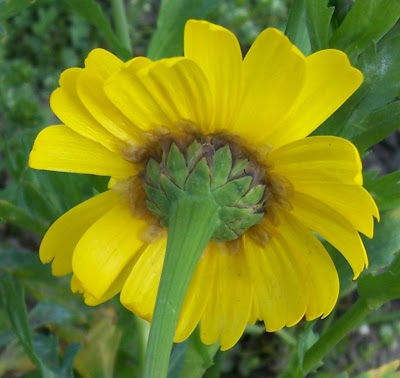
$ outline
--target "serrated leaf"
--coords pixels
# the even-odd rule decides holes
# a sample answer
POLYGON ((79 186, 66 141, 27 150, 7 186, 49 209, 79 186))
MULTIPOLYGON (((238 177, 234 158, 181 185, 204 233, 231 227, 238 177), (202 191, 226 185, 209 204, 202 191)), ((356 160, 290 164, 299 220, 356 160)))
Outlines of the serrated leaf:
POLYGON ((397 101, 389 104, 381 108, 372 112, 359 122, 354 125, 352 140, 354 144, 356 144, 361 154, 364 152, 370 147, 378 143, 397 129, 400 128, 400 101, 397 101))
POLYGON ((334 135, 343 137, 351 140, 357 136, 357 132, 364 130, 358 128, 358 124, 373 111, 383 107, 393 101, 395 97, 400 89, 400 65, 396 63, 400 60, 400 49, 397 48, 400 44, 400 33, 390 38, 385 39, 380 45, 377 52, 374 45, 370 45, 366 51, 361 55, 355 66, 364 73, 364 81, 362 85, 353 96, 313 133, 313 135, 334 135))
POLYGON ((189 339, 187 348, 185 356, 185 360, 180 375, 174 376, 181 378, 201 378, 206 370, 213 364, 214 355, 215 355, 219 348, 219 344, 217 343, 210 345, 206 345, 201 342, 200 336, 198 328, 192 333, 189 339))
POLYGON ((67 3, 89 23, 95 26, 103 34, 106 39, 113 47, 119 56, 124 59, 128 59, 132 56, 131 52, 124 47, 119 41, 112 29, 109 22, 103 12, 99 4, 98 4, 93 0, 66 0, 67 3))
POLYGON ((306 0, 306 20, 308 33, 310 40, 311 48, 313 52, 327 48, 328 46, 330 27, 331 18, 334 11, 334 7, 328 7, 328 0, 306 0))
POLYGON ((388 268, 387 270, 382 273, 376 275, 370 274, 365 274, 359 278, 357 287, 360 297, 368 301, 369 304, 375 308, 379 307, 384 303, 391 300, 400 298, 400 255, 397 255, 396 258, 388 268))
POLYGON ((381 214, 381 220, 379 223, 375 222, 375 230, 373 239, 369 239, 363 236, 363 240, 369 257, 369 266, 368 271, 374 271, 386 267, 391 263, 396 252, 400 251, 400 235, 399 231, 400 227, 400 208, 386 211, 381 214))
POLYGON ((382 176, 376 179, 366 179, 364 185, 374 198, 381 212, 385 210, 393 209, 400 206, 400 170, 392 173, 382 176))
POLYGON ((156 60, 162 58, 182 55, 183 49, 183 34, 184 26, 187 20, 193 18, 200 19, 212 9, 217 4, 217 0, 207 0, 203 1, 191 0, 162 0, 157 22, 157 28, 151 39, 147 55, 151 59, 156 60))
POLYGON ((396 23, 400 16, 400 2, 397 0, 357 0, 346 16, 344 20, 332 37, 330 41, 330 46, 344 51, 347 53, 352 53, 353 56, 360 54, 370 43, 379 41, 396 23))
POLYGON ((307 29, 306 23, 306 19, 305 0, 296 0, 292 2, 285 33, 294 45, 295 44, 305 55, 308 55, 310 51, 310 42, 307 29))

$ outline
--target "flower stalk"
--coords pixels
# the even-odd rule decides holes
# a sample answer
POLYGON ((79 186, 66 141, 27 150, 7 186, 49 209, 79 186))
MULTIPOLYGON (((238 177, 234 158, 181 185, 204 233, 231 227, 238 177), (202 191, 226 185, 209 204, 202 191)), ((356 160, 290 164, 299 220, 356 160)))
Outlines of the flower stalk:
POLYGON ((152 322, 147 349, 143 378, 162 378, 167 376, 169 362, 175 331, 186 292, 198 262, 207 244, 210 240, 218 224, 217 207, 212 199, 205 197, 189 195, 181 198, 172 205, 169 221, 167 248, 152 322))

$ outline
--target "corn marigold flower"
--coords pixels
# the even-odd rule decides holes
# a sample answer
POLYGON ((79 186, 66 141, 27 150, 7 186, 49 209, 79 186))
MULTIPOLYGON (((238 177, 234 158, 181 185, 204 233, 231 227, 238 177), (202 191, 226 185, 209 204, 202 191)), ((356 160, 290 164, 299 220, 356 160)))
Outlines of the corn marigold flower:
POLYGON ((232 33, 224 28, 204 21, 190 20, 185 27, 184 56, 153 61, 143 57, 136 57, 124 63, 107 51, 95 48, 87 57, 84 68, 71 68, 62 73, 59 88, 53 92, 50 102, 52 109, 63 124, 47 127, 38 134, 30 156, 30 167, 40 169, 110 176, 109 190, 86 201, 67 212, 50 227, 41 244, 40 257, 43 263, 52 262, 52 273, 58 277, 72 272, 71 291, 82 293, 87 305, 97 305, 120 293, 120 300, 125 307, 144 319, 151 320, 165 252, 169 201, 186 191, 207 190, 219 208, 220 223, 197 266, 185 299, 175 335, 176 343, 185 340, 200 322, 200 337, 206 345, 219 340, 223 350, 230 348, 238 341, 248 323, 263 319, 267 332, 298 323, 304 316, 309 320, 329 315, 337 300, 339 289, 338 274, 330 257, 316 233, 340 251, 350 265, 356 279, 369 262, 359 231, 369 237, 373 236, 373 217, 380 217, 375 203, 363 186, 361 158, 354 145, 345 139, 331 136, 307 136, 343 104, 362 83, 362 73, 351 66, 344 52, 331 49, 320 51, 306 57, 278 30, 270 28, 261 33, 243 59, 238 41, 232 33))

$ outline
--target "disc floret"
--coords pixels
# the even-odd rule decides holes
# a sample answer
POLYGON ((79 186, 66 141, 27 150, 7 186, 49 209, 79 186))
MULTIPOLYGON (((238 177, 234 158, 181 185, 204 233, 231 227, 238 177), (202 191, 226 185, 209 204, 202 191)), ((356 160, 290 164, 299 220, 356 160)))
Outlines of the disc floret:
POLYGON ((190 143, 180 144, 172 139, 164 142, 161 154, 148 158, 143 175, 144 185, 147 197, 146 203, 148 208, 159 220, 162 226, 168 227, 170 210, 177 201, 185 196, 197 197, 214 203, 218 218, 218 224, 212 238, 215 242, 235 240, 251 227, 258 223, 265 214, 266 188, 263 171, 257 163, 247 157, 236 144, 215 137, 207 140, 193 139, 190 143))

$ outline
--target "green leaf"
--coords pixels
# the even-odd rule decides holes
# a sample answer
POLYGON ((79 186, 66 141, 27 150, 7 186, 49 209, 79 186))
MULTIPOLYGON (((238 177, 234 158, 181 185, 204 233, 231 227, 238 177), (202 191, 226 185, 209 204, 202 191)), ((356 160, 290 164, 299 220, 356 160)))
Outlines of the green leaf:
POLYGON ((186 378, 198 378, 202 377, 204 373, 209 367, 213 365, 213 359, 219 348, 219 344, 217 343, 209 345, 206 345, 201 342, 199 329, 197 327, 196 329, 189 338, 187 347, 186 349, 185 358, 182 369, 180 375, 176 375, 173 377, 186 378))
POLYGON ((121 58, 127 59, 131 58, 131 54, 119 41, 112 29, 109 22, 103 12, 99 4, 98 4, 93 0, 65 0, 71 7, 91 24, 98 28, 99 30, 121 58))
POLYGON ((167 57, 182 55, 183 49, 183 32, 186 21, 191 18, 202 18, 217 4, 217 0, 207 0, 203 1, 193 0, 162 0, 157 22, 157 28, 151 39, 147 55, 150 58, 154 60, 167 57))
POLYGON ((43 235, 47 229, 47 225, 40 222, 32 217, 23 209, 7 201, 0 199, 0 219, 3 218, 7 222, 21 228, 32 232, 38 235, 43 235))
POLYGON ((376 144, 400 127, 400 101, 398 101, 384 106, 381 108, 372 112, 359 122, 354 124, 354 128, 352 131, 353 135, 351 138, 354 144, 356 144, 361 154, 364 152, 370 147, 376 144))
POLYGON ((23 9, 33 4, 36 0, 2 0, 4 1, 0 1, 0 20, 4 20, 14 16, 21 12, 23 9))
POLYGON ((324 49, 328 47, 329 35, 331 18, 334 11, 334 7, 327 7, 328 3, 328 0, 306 0, 306 19, 308 34, 310 39, 311 47, 313 52, 324 49))
MULTIPOLYGON (((397 34, 392 37, 385 39, 379 46, 377 52, 374 45, 370 45, 368 48, 359 58, 355 66, 364 73, 364 82, 354 95, 314 132, 314 135, 334 135, 343 137, 351 140, 363 133, 364 129, 358 126, 371 112, 381 108, 393 101, 400 89, 400 65, 396 62, 400 61, 400 34, 397 34)), ((382 132, 378 137, 382 137, 382 132)))
POLYGON ((385 210, 393 209, 400 206, 400 170, 395 172, 382 176, 377 179, 373 180, 369 179, 365 180, 364 185, 374 198, 381 212, 385 210))
POLYGON ((305 0, 294 0, 292 6, 290 10, 288 21, 285 33, 294 44, 306 55, 308 55, 310 51, 310 42, 305 21, 306 19, 305 0))
POLYGON ((298 340, 296 348, 293 352, 292 356, 289 362, 280 376, 280 378, 301 378, 305 376, 303 369, 303 362, 305 354, 318 339, 318 335, 313 331, 314 322, 310 322, 306 324, 303 330, 298 337, 298 340))
POLYGON ((398 255, 391 265, 388 268, 385 272, 375 275, 371 274, 363 275, 358 282, 358 290, 359 294, 362 298, 366 299, 370 306, 374 308, 379 308, 384 303, 391 300, 400 298, 400 255, 398 255))
POLYGON ((175 344, 172 352, 168 370, 168 374, 167 377, 170 378, 178 378, 181 376, 181 372, 183 368, 186 354, 188 347, 189 342, 187 339, 186 341, 176 344, 175 344))
POLYGON ((112 378, 115 365, 115 360, 121 339, 122 331, 114 322, 111 316, 107 316, 99 320, 91 327, 86 337, 87 341, 84 347, 77 357, 76 366, 80 374, 85 377, 108 378, 112 378))
POLYGON ((400 251, 400 235, 399 231, 400 227, 400 208, 394 209, 381 213, 381 221, 375 224, 375 230, 373 239, 363 238, 369 259, 369 266, 368 271, 374 271, 386 267, 391 263, 396 252, 400 251))
POLYGON ((396 23, 400 16, 400 2, 397 0, 357 0, 340 26, 330 40, 330 46, 342 50, 355 56, 361 53, 370 43, 379 41, 396 23))
POLYGON ((59 374, 57 371, 58 365, 58 343, 54 336, 47 337, 43 335, 38 336, 34 341, 29 326, 25 301, 25 296, 23 286, 12 276, 7 275, 0 278, 0 289, 2 305, 6 308, 12 327, 25 351, 31 360, 40 370, 43 378, 68 377, 59 374), (49 367, 43 359, 51 361, 54 366, 55 370, 49 367))

